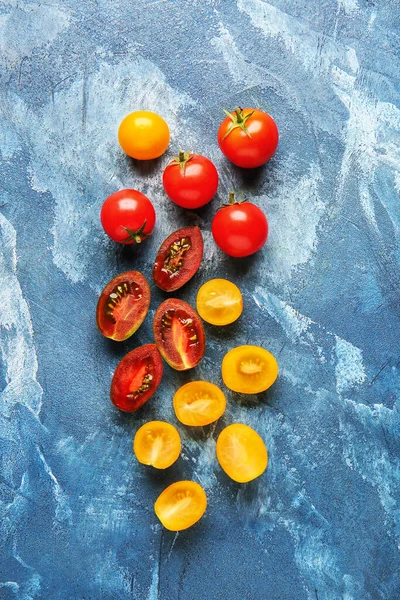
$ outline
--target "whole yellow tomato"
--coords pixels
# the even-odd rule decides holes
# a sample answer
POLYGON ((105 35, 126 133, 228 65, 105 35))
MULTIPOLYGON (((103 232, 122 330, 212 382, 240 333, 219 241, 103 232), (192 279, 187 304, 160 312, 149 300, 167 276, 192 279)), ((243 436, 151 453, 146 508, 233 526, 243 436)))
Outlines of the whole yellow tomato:
POLYGON ((165 152, 168 146, 170 138, 170 134, 168 126, 164 119, 156 113, 149 111, 135 111, 126 116, 121 123, 118 132, 119 143, 126 154, 133 158, 140 160, 148 160, 157 158, 165 152))

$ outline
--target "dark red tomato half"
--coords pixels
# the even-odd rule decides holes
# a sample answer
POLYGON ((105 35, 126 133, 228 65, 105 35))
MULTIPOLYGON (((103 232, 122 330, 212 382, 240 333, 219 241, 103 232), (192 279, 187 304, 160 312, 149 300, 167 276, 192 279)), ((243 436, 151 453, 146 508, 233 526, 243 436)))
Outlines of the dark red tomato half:
POLYGON ((199 267, 202 259, 204 246, 201 232, 198 226, 179 229, 166 238, 162 244, 157 254, 153 269, 153 278, 156 285, 165 291, 170 292, 177 290, 185 284, 195 274, 199 267))
POLYGON ((268 224, 266 216, 260 208, 254 204, 248 201, 240 202, 235 201, 233 191, 230 195, 229 204, 219 209, 214 217, 212 224, 212 234, 216 243, 220 249, 229 255, 235 257, 243 257, 251 255, 261 249, 267 240, 268 232, 268 224))
POLYGON ((147 402, 157 389, 161 381, 163 368, 161 356, 155 344, 148 344, 139 347, 130 352, 119 362, 113 376, 110 393, 111 400, 114 405, 121 410, 128 412, 134 412, 147 402))
POLYGON ((114 278, 106 285, 101 294, 97 305, 96 314, 96 319, 98 328, 105 337, 118 341, 123 341, 129 338, 140 326, 144 320, 147 314, 150 302, 150 288, 146 279, 139 271, 129 271, 121 274, 114 278))
POLYGON ((153 331, 156 344, 161 354, 168 364, 173 368, 180 371, 187 370, 196 366, 201 360, 205 351, 205 334, 201 319, 195 310, 187 303, 178 299, 172 298, 166 300, 160 305, 155 314, 153 324, 153 331))
POLYGON ((153 205, 147 196, 137 190, 131 189, 123 189, 109 196, 103 204, 100 216, 102 225, 105 232, 110 238, 116 242, 128 245, 141 242, 152 233, 155 224, 156 216, 155 210, 153 205))
POLYGON ((207 158, 201 155, 180 151, 178 155, 173 160, 165 169, 163 175, 163 185, 166 192, 170 199, 179 206, 188 209, 196 209, 208 203, 214 196, 218 187, 218 173, 213 163, 207 158))
POLYGON ((278 129, 276 124, 272 117, 262 110, 249 108, 243 109, 239 107, 231 113, 226 112, 227 116, 220 125, 218 133, 218 143, 223 154, 232 162, 239 167, 248 168, 253 168, 258 167, 266 163, 274 154, 277 148, 279 138, 278 129))

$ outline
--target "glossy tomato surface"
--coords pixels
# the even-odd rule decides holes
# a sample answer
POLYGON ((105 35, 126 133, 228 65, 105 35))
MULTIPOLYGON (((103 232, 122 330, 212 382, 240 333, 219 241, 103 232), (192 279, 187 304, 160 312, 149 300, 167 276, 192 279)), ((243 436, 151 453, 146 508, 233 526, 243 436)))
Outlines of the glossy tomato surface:
POLYGON ((197 310, 202 319, 211 324, 221 326, 229 324, 238 319, 242 312, 243 308, 243 302, 242 295, 238 287, 231 282, 225 279, 212 279, 202 285, 197 293, 196 304, 197 310))
POLYGON ((103 228, 106 234, 114 241, 124 244, 130 244, 139 243, 152 233, 156 219, 156 215, 154 207, 149 198, 137 190, 131 189, 123 189, 109 196, 103 204, 101 211, 100 217, 103 228))
POLYGON ((243 345, 232 349, 224 357, 222 363, 222 375, 225 385, 230 389, 236 392, 247 394, 256 394, 267 390, 276 381, 278 374, 278 364, 274 356, 268 351, 261 347, 252 345, 243 345))
POLYGON ((163 491, 155 502, 154 509, 157 516, 165 528, 172 531, 181 531, 195 524, 203 515, 206 509, 207 503, 207 498, 204 490, 198 483, 191 481, 179 481, 169 486, 163 491))
POLYGON ((253 203, 245 201, 240 203, 234 202, 218 210, 214 217, 212 224, 212 234, 215 241, 219 248, 229 255, 235 257, 246 257, 260 250, 264 245, 268 236, 268 224, 267 219, 262 210, 253 203))
POLYGON ((172 465, 179 457, 181 450, 181 441, 180 436, 177 430, 172 424, 162 421, 152 421, 146 423, 135 433, 133 449, 137 459, 140 463, 151 466, 158 469, 165 469, 172 465))
POLYGON ((198 227, 186 227, 178 230, 169 235, 164 241, 160 247, 156 257, 153 269, 153 279, 157 286, 165 291, 169 292, 177 290, 190 280, 197 271, 200 265, 202 259, 204 246, 201 232, 198 227))
POLYGON ((186 152, 180 152, 166 168, 163 175, 163 185, 166 192, 169 197, 173 202, 182 207, 188 209, 196 209, 208 203, 214 196, 218 187, 218 173, 213 163, 207 158, 201 155, 193 154, 186 152))
POLYGON ((178 299, 172 298, 166 300, 160 305, 155 314, 153 324, 153 329, 156 345, 166 362, 173 368, 180 371, 189 369, 194 367, 202 360, 205 350, 205 334, 201 319, 195 310, 187 303, 178 299))
POLYGON ((249 426, 239 423, 235 423, 222 430, 217 440, 216 447, 217 458, 223 470, 235 481, 242 483, 248 482, 260 476, 266 469, 268 462, 268 456, 267 449, 264 442, 257 432, 249 426))
POLYGON ((278 129, 275 122, 272 117, 263 111, 256 109, 246 108, 244 109, 237 109, 224 119, 220 126, 218 133, 218 143, 221 150, 227 158, 237 166, 245 168, 253 168, 258 167, 266 163, 273 155, 277 149, 279 138, 278 129))
POLYGON ((121 123, 119 128, 118 135, 119 142, 124 152, 133 158, 140 160, 147 160, 154 159, 162 155, 166 150, 168 146, 170 138, 170 134, 168 126, 164 119, 156 113, 149 111, 135 111, 126 116, 121 123))
POLYGON ((174 395, 173 402, 175 413, 179 421, 188 426, 204 426, 214 422, 221 417, 225 410, 226 406, 226 399, 224 394, 219 387, 209 382, 203 381, 192 381, 180 387, 174 395))
POLYGON ((118 341, 123 341, 129 338, 140 326, 144 320, 147 314, 150 302, 150 288, 146 279, 139 271, 127 271, 114 278, 106 285, 101 294, 97 305, 96 314, 96 319, 98 328, 105 337, 118 341))
POLYGON ((131 412, 135 411, 143 405, 154 393, 158 387, 161 381, 163 368, 162 364, 162 360, 159 352, 154 344, 148 344, 139 347, 130 352, 119 362, 113 376, 111 386, 110 395, 112 403, 119 409, 127 412, 131 412))

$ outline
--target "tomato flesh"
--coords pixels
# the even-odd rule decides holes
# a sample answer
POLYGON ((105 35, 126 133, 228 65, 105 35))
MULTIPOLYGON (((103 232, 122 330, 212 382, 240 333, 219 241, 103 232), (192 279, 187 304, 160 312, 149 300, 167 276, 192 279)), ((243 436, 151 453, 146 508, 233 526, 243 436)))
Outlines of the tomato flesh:
POLYGON ((235 481, 242 483, 246 483, 260 476, 266 469, 268 462, 268 453, 264 442, 257 432, 247 425, 235 423, 222 430, 217 440, 216 447, 217 459, 225 473, 235 481))
POLYGON ((102 206, 100 217, 103 228, 105 232, 113 241, 128 245, 139 243, 152 233, 156 219, 156 215, 154 207, 149 198, 137 190, 131 189, 123 189, 109 196, 105 201, 102 206))
POLYGON ((275 122, 272 117, 263 111, 256 109, 246 108, 234 110, 231 114, 232 118, 227 116, 221 124, 218 133, 218 143, 221 150, 228 159, 236 165, 243 168, 256 168, 266 163, 274 154, 277 148, 279 139, 278 129, 275 122))
POLYGON ((223 279, 213 279, 202 285, 198 292, 196 302, 197 311, 204 320, 209 323, 214 325, 221 326, 229 324, 238 319, 242 312, 243 308, 243 302, 242 295, 238 287, 230 281, 223 279))
POLYGON ((123 341, 129 338, 140 326, 143 322, 147 314, 150 302, 150 289, 146 279, 139 271, 129 271, 119 275, 111 280, 105 287, 101 294, 97 305, 96 314, 96 319, 98 328, 105 337, 118 341, 123 341))
POLYGON ((151 421, 140 427, 135 436, 133 448, 137 459, 140 463, 154 467, 158 469, 165 469, 172 465, 179 457, 181 450, 181 443, 180 436, 176 428, 172 425, 166 422, 160 421, 151 421))
POLYGON ((275 358, 269 351, 257 346, 248 345, 244 345, 231 349, 224 357, 222 363, 222 375, 225 385, 230 389, 236 392, 247 394, 256 394, 267 390, 275 381, 278 375, 278 364, 275 358))
POLYGON ((181 386, 175 394, 173 400, 173 404, 176 415, 179 421, 188 426, 205 426, 215 421, 222 416, 226 407, 226 399, 224 394, 219 387, 211 383, 204 381, 194 381, 181 386))
POLYGON ((126 154, 138 160, 147 160, 154 159, 162 155, 166 150, 168 146, 170 138, 170 134, 168 126, 164 119, 156 113, 149 111, 136 111, 127 115, 120 124, 118 135, 119 143, 126 154))
POLYGON ((204 246, 201 232, 198 227, 188 227, 179 229, 166 238, 158 251, 153 269, 153 279, 157 286, 165 291, 169 292, 177 290, 190 280, 199 268, 202 259, 204 246))
POLYGON ((126 355, 118 364, 112 379, 110 394, 111 400, 114 405, 121 410, 128 412, 133 412, 140 408, 154 393, 158 387, 161 381, 163 368, 160 354, 154 344, 147 344, 135 349, 126 355))
POLYGON ((207 498, 204 490, 198 483, 191 481, 179 481, 166 488, 160 495, 156 501, 154 506, 155 512, 164 527, 171 531, 180 531, 190 527, 200 520, 206 510, 207 502, 207 498))
POLYGON ((153 324, 153 331, 156 344, 162 356, 171 367, 177 370, 186 370, 195 367, 203 357, 205 349, 205 338, 204 329, 201 320, 195 310, 188 304, 181 300, 172 298, 166 300, 160 305, 155 314, 153 324))
POLYGON ((238 203, 234 202, 220 209, 214 217, 212 224, 212 234, 215 241, 219 248, 229 255, 235 257, 246 257, 260 250, 264 245, 268 236, 268 224, 266 216, 261 209, 251 202, 246 202, 238 203))
POLYGON ((218 187, 218 173, 213 163, 206 157, 199 155, 182 152, 166 167, 163 176, 163 185, 166 192, 169 197, 173 202, 182 207, 188 209, 196 209, 208 203, 214 196, 218 187))

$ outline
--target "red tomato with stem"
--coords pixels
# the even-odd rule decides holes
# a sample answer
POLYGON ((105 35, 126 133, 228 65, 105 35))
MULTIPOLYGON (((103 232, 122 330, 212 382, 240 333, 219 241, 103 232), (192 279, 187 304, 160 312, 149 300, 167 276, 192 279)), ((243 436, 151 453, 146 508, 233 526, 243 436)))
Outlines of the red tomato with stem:
POLYGON ((217 190, 218 184, 218 173, 213 163, 206 157, 188 152, 180 151, 178 155, 173 160, 166 168, 163 175, 163 185, 166 192, 170 199, 179 206, 188 209, 196 209, 208 203, 214 196, 217 190))
POLYGON ((277 148, 279 137, 277 125, 271 116, 259 109, 245 108, 238 107, 231 113, 224 110, 227 116, 220 125, 218 133, 218 143, 223 154, 232 162, 239 167, 248 168, 253 168, 258 167, 266 163, 274 154, 277 148))
POLYGON ((100 216, 102 225, 105 232, 110 238, 116 242, 129 245, 130 244, 139 243, 151 234, 154 228, 156 217, 155 209, 149 198, 139 191, 132 189, 123 189, 109 196, 103 204, 100 216))
POLYGON ((217 245, 222 250, 227 254, 234 257, 243 257, 251 255, 261 249, 267 240, 268 232, 268 224, 266 216, 261 209, 249 201, 235 202, 234 192, 230 192, 229 197, 229 204, 222 207, 215 215, 212 224, 212 234, 217 245))

